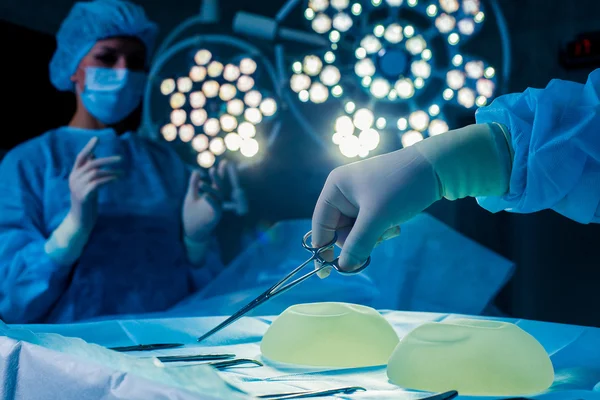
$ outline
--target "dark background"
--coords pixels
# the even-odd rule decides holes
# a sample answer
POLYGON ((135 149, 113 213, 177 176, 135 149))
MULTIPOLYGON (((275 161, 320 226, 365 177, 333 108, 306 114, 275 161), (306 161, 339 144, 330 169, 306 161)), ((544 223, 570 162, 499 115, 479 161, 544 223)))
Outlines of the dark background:
MULTIPOLYGON (((600 226, 577 224, 550 211, 527 215, 501 213, 493 215, 479 208, 472 199, 453 202, 442 201, 428 211, 464 234, 514 261, 518 266, 516 274, 495 302, 502 311, 518 317, 578 324, 600 326, 600 226)), ((6 150, 49 129, 67 123, 74 109, 73 97, 56 92, 48 80, 48 64, 55 47, 53 35, 73 3, 69 1, 10 0, 0 3, 0 78, 4 100, 0 109, 3 120, 0 136, 0 149, 6 150)), ((278 220, 294 218, 308 218, 327 174, 335 165, 325 151, 313 146, 313 142, 289 118, 282 134, 262 164, 243 173, 242 180, 250 201, 250 214, 242 219, 227 215, 218 232, 226 260, 233 258, 248 240, 278 220)), ((562 1, 550 0, 499 0, 508 24, 512 45, 512 72, 506 92, 522 91, 528 87, 544 87, 551 79, 558 78, 584 82, 592 67, 567 71, 558 61, 559 49, 581 32, 600 30, 600 2, 593 0, 562 1)), ((140 0, 151 17, 160 24, 163 38, 177 23, 200 10, 200 2, 183 0, 175 2, 140 0)), ((253 1, 228 0, 222 2, 221 24, 203 28, 208 32, 228 33, 235 10, 245 10, 273 17, 284 1, 253 1)), ((488 54, 497 29, 485 29, 469 47, 476 54, 488 54)))

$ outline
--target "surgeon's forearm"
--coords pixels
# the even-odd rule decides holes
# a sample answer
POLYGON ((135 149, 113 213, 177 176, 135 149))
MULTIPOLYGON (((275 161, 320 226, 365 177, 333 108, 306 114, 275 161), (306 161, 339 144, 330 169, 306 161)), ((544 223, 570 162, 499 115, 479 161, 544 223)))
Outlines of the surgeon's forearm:
POLYGON ((499 124, 476 124, 435 136, 422 141, 414 145, 433 166, 439 180, 443 197, 452 200, 467 197, 490 196, 501 196, 508 191, 512 166, 513 153, 506 127, 499 124))
POLYGON ((53 232, 45 244, 44 249, 50 258, 58 264, 66 267, 74 264, 81 255, 89 237, 89 233, 84 231, 75 221, 70 213, 69 213, 58 227, 53 232))
POLYGON ((184 242, 187 254, 188 259, 191 264, 195 266, 201 266, 203 263, 209 247, 210 243, 210 236, 203 240, 193 240, 187 237, 184 237, 184 242))

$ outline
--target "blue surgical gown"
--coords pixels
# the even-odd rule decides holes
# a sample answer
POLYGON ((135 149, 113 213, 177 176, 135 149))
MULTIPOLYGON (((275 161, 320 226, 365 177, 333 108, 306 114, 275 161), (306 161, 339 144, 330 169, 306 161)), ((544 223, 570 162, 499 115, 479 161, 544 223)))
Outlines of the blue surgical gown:
POLYGON ((543 90, 530 88, 522 93, 505 95, 497 98, 489 106, 479 109, 476 114, 477 123, 497 122, 505 125, 509 131, 514 151, 514 158, 509 190, 503 197, 486 197, 478 198, 479 205, 492 212, 504 210, 521 213, 529 213, 545 209, 551 209, 571 219, 581 223, 600 222, 600 68, 590 74, 585 84, 553 79, 543 90))
POLYGON ((128 133, 119 136, 112 130, 87 130, 72 128, 59 128, 20 145, 7 154, 0 165, 0 318, 12 323, 42 322, 54 323, 74 321, 98 316, 130 313, 135 314, 165 310, 198 289, 215 275, 221 265, 217 250, 210 250, 202 266, 193 267, 188 261, 182 238, 181 210, 190 172, 174 152, 162 144, 128 133), (62 222, 70 207, 69 175, 77 154, 94 135, 100 139, 94 153, 97 158, 118 154, 124 158, 119 168, 125 173, 121 178, 100 188, 98 194, 98 219, 80 259, 72 266, 57 265, 45 252, 44 246, 53 231, 62 222))

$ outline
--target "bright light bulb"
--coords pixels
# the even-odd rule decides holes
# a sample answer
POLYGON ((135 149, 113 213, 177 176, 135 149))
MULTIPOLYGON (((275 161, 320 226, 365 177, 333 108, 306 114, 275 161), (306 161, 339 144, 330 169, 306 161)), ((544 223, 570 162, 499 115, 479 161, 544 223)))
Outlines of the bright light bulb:
POLYGON ((228 101, 234 98, 237 92, 235 86, 229 83, 225 83, 220 87, 219 94, 220 99, 224 101, 228 101))
POLYGON ((226 150, 226 147, 223 139, 219 137, 214 137, 216 138, 212 139, 209 145, 209 149, 214 155, 218 156, 222 155, 226 150))
POLYGON ((462 55, 458 54, 452 58, 452 61, 453 65, 457 67, 461 65, 463 61, 463 59, 462 55))
POLYGON ((330 17, 325 14, 321 13, 319 13, 312 21, 311 25, 313 29, 316 33, 323 34, 329 31, 332 27, 332 21, 330 17))
POLYGON ((340 40, 341 36, 338 30, 332 30, 329 35, 329 39, 332 43, 336 43, 340 40))
POLYGON ((409 79, 401 79, 397 81, 395 85, 395 89, 399 96, 404 99, 408 99, 414 95, 414 89, 413 82, 409 79))
POLYGON ((454 17, 447 14, 442 14, 436 18, 435 23, 436 28, 442 33, 447 33, 453 30, 456 24, 456 21, 454 17))
POLYGON ((165 125, 161 128, 161 133, 165 140, 170 141, 172 141, 176 139, 177 135, 177 128, 174 124, 170 123, 165 125))
POLYGON ((250 158, 254 156, 258 153, 259 149, 259 142, 252 138, 248 139, 246 139, 242 141, 240 149, 241 154, 245 156, 246 157, 250 158))
POLYGON ((186 99, 185 95, 182 93, 178 92, 171 95, 170 102, 170 104, 171 108, 175 109, 183 107, 185 105, 186 99))
POLYGON ((205 109, 200 108, 192 111, 191 111, 190 115, 190 119, 193 124, 197 126, 200 126, 204 124, 208 117, 207 113, 205 109))
POLYGON ((358 137, 353 135, 343 137, 341 143, 339 147, 342 154, 349 158, 353 158, 357 156, 360 150, 360 145, 358 137))
POLYGON ((169 78, 162 81, 160 86, 160 90, 163 95, 168 95, 172 93, 175 90, 176 86, 174 79, 169 78))
POLYGON ((260 103, 262 100, 262 95, 259 91, 255 90, 254 90, 247 92, 244 97, 244 101, 247 106, 252 107, 254 108, 259 107, 260 103))
POLYGON ((223 114, 220 118, 221 129, 226 132, 230 132, 234 130, 237 126, 237 120, 234 116, 227 114, 223 114))
POLYGON ((409 25, 404 28, 404 33, 405 37, 409 38, 413 36, 415 32, 414 27, 413 27, 410 25, 409 25))
POLYGON ((238 99, 233 99, 227 103, 227 112, 232 115, 237 116, 241 115, 243 113, 244 109, 244 104, 242 100, 238 99))
POLYGON ((206 77, 207 75, 207 71, 205 67, 196 65, 197 66, 193 66, 190 70, 189 76, 192 80, 194 82, 199 82, 203 81, 206 77))
POLYGON ((440 4, 441 8, 445 11, 449 13, 453 13, 459 10, 459 5, 458 0, 440 0, 440 4))
POLYGON ((352 14, 356 15, 356 16, 360 15, 362 11, 362 6, 358 3, 354 3, 351 9, 352 14))
POLYGON ((474 19, 476 23, 480 23, 483 22, 484 18, 485 18, 484 13, 480 11, 475 15, 474 19))
POLYGON ((335 56, 333 52, 329 51, 325 53, 324 58, 327 63, 333 63, 335 60, 335 56))
POLYGON ((443 98, 448 101, 452 99, 454 95, 454 91, 452 89, 448 88, 444 90, 443 94, 443 98))
POLYGON ((180 127, 179 132, 179 138, 180 138, 182 142, 187 142, 191 141, 194 136, 195 132, 193 126, 189 124, 185 124, 180 127))
POLYGON ((446 79, 448 86, 452 89, 457 90, 464 86, 466 80, 465 76, 463 72, 458 70, 452 70, 447 73, 446 79))
POLYGON ((204 151, 197 156, 197 161, 200 166, 207 169, 212 167, 214 164, 216 160, 215 156, 212 152, 208 151, 204 151))
POLYGON ((487 103, 487 98, 484 96, 478 96, 476 100, 476 102, 477 106, 482 107, 486 105, 487 103))
POLYGON ((380 5, 381 5, 382 0, 371 0, 372 5, 376 7, 380 5))
POLYGON ((466 108, 471 108, 474 106, 475 102, 475 95, 474 91, 469 88, 463 88, 458 91, 458 103, 460 104, 466 108))
POLYGON ((436 116, 440 113, 440 109, 439 105, 435 104, 429 107, 429 114, 432 116, 436 116))
POLYGON ((304 90, 300 91, 298 96, 301 102, 307 102, 309 99, 309 93, 307 90, 304 90))
POLYGON ((360 43, 361 47, 365 49, 367 53, 368 54, 372 54, 378 52, 382 47, 381 42, 373 35, 367 35, 362 39, 360 43))
POLYGON ((315 17, 315 13, 313 9, 309 8, 305 10, 304 15, 306 19, 310 21, 311 20, 315 17))
POLYGON ((351 118, 348 116, 344 115, 337 118, 335 122, 335 131, 345 135, 350 135, 354 133, 355 128, 351 118))
POLYGON ((348 137, 348 135, 341 132, 335 132, 332 136, 332 141, 334 144, 339 146, 342 142, 347 135, 348 137))
POLYGON ((352 26, 353 25, 353 21, 351 17, 347 14, 345 13, 339 13, 333 17, 333 27, 339 31, 341 32, 345 32, 349 30, 352 26))
POLYGON ((426 61, 420 60, 416 61, 411 64, 411 71, 416 77, 420 77, 424 79, 426 79, 430 77, 431 71, 431 66, 426 61))
POLYGON ((338 10, 343 10, 349 7, 349 0, 331 0, 330 4, 331 4, 332 7, 338 10))
POLYGON ((403 134, 401 140, 403 147, 408 147, 413 145, 423 140, 423 136, 420 132, 414 131, 410 131, 403 134))
POLYGON ((445 121, 438 119, 431 121, 428 131, 430 136, 434 136, 447 132, 449 129, 448 125, 445 121))
POLYGON ((230 82, 233 82, 239 78, 240 74, 240 69, 236 66, 232 64, 227 64, 224 69, 223 74, 224 79, 230 82))
POLYGON ((374 129, 369 129, 361 131, 358 137, 360 146, 367 149, 369 151, 375 150, 379 144, 380 140, 380 136, 378 132, 374 129))
POLYGON ((407 3, 410 7, 414 7, 418 4, 418 0, 408 0, 407 3))
POLYGON ((451 33, 448 37, 448 43, 452 45, 457 45, 460 40, 460 36, 456 33, 451 33))
POLYGON ((339 85, 335 85, 331 90, 332 95, 335 97, 340 97, 343 93, 343 88, 339 85))
POLYGON ((212 57, 212 56, 211 52, 205 49, 203 49, 196 52, 194 59, 197 65, 204 65, 208 64, 212 57))
POLYGON ((244 118, 249 122, 253 124, 259 124, 262 120, 262 114, 258 108, 249 108, 245 110, 244 114, 244 118))
POLYGON ((185 93, 189 92, 192 88, 193 84, 192 80, 188 77, 182 77, 177 79, 177 87, 179 91, 180 92, 185 93))
POLYGON ((358 156, 362 158, 366 158, 368 156, 369 152, 370 151, 366 148, 361 146, 359 149, 358 156))
POLYGON ((470 14, 474 15, 478 13, 480 10, 479 4, 479 0, 463 0, 463 10, 466 14, 470 14))
POLYGON ((310 0, 308 6, 315 11, 322 11, 326 10, 329 5, 329 1, 327 0, 310 0))
POLYGON ((243 75, 242 77, 241 75, 237 81, 237 86, 238 90, 242 92, 246 92, 252 89, 255 83, 255 82, 253 78, 249 76, 243 75))
POLYGON ((182 125, 186 122, 187 116, 186 111, 181 109, 176 109, 178 110, 173 110, 171 113, 170 120, 171 118, 171 123, 178 127, 182 125))
POLYGON ((383 36, 385 31, 385 27, 382 25, 376 25, 373 31, 374 35, 377 37, 381 37, 383 36))
POLYGON ((482 79, 477 80, 476 86, 477 92, 481 95, 487 98, 491 98, 493 95, 494 90, 495 86, 493 81, 486 79, 482 79))
POLYGON ((364 130, 368 129, 372 127, 374 122, 374 117, 373 112, 368 109, 364 108, 356 111, 353 117, 353 124, 360 130, 364 130))
POLYGON ((274 99, 270 98, 265 98, 261 103, 259 108, 263 115, 267 117, 274 115, 277 110, 277 104, 274 99))
POLYGON ((305 90, 309 88, 311 83, 311 80, 309 76, 302 74, 296 74, 291 77, 290 82, 291 89, 295 92, 298 93, 303 90, 305 90))
POLYGON ((359 61, 355 64, 355 72, 357 76, 361 77, 370 76, 374 75, 376 71, 376 67, 371 59, 366 59, 366 58, 359 61))
POLYGON ((409 119, 409 124, 413 130, 424 131, 427 127, 429 123, 429 115, 424 111, 420 110, 414 112, 410 114, 409 119))
POLYGON ((207 69, 207 73, 209 77, 216 78, 222 75, 224 68, 223 64, 217 61, 213 61, 208 65, 207 69))
POLYGON ((239 125, 238 132, 238 133, 242 139, 248 139, 254 137, 256 134, 256 129, 254 125, 249 122, 243 122, 239 125))
POLYGON ((219 92, 220 86, 217 81, 207 81, 203 83, 202 87, 202 91, 207 98, 213 98, 217 96, 219 92))
POLYGON ((243 58, 240 62, 240 64, 239 69, 242 74, 247 75, 251 75, 256 72, 257 66, 257 64, 253 59, 249 58, 243 58))
POLYGON ((294 73, 298 74, 302 72, 302 63, 298 61, 295 61, 292 66, 292 71, 293 69, 294 73))
POLYGON ((346 103, 344 108, 347 113, 353 113, 356 107, 355 103, 351 101, 350 101, 346 103))
POLYGON ((415 88, 420 89, 424 87, 425 82, 423 78, 419 77, 417 77, 414 81, 414 86, 415 88))
POLYGON ((436 15, 437 13, 437 7, 433 4, 432 4, 428 6, 426 10, 428 16, 432 17, 436 15))
POLYGON ((387 122, 385 118, 381 117, 376 120, 376 124, 375 124, 378 129, 385 129, 387 122))
POLYGON ((416 37, 409 39, 406 43, 406 48, 411 54, 415 55, 419 54, 425 49, 427 45, 424 39, 420 36, 416 36, 416 37))
POLYGON ((397 99, 398 95, 395 89, 392 89, 389 94, 388 97, 388 99, 393 100, 397 99))
POLYGON ((203 128, 205 133, 210 136, 216 136, 220 131, 220 123, 218 119, 214 118, 209 118, 204 124, 203 128))
POLYGON ((383 36, 389 43, 396 44, 403 40, 402 28, 399 24, 395 23, 392 23, 386 28, 383 36))
POLYGON ((328 97, 328 91, 327 87, 322 84, 318 82, 314 82, 316 83, 313 83, 309 90, 310 99, 313 103, 317 104, 322 103, 326 101, 328 97))
POLYGON ((495 75, 495 69, 493 67, 489 67, 485 69, 485 77, 489 79, 493 78, 495 75))
POLYGON ((403 0, 386 0, 387 4, 392 7, 398 7, 403 4, 403 0))
POLYGON ((421 54, 422 59, 428 61, 426 60, 430 60, 432 56, 432 53, 430 49, 425 49, 421 54))
POLYGON ((399 118, 397 122, 397 126, 399 130, 406 130, 408 126, 408 120, 405 118, 399 118))
POLYGON ((323 64, 320 58, 314 55, 309 55, 304 58, 303 65, 303 70, 306 74, 310 76, 314 76, 318 75, 321 71, 323 64))
POLYGON ((361 84, 365 87, 369 87, 371 85, 372 79, 370 76, 367 76, 363 78, 361 84))
POLYGON ((230 133, 225 136, 224 141, 225 145, 229 151, 238 151, 240 148, 242 140, 240 136, 236 133, 230 133))
POLYGON ((466 18, 468 19, 462 19, 462 20, 458 22, 458 28, 460 32, 464 35, 471 35, 474 33, 475 27, 475 22, 471 19, 466 18))
POLYGON ((468 76, 473 79, 478 79, 482 77, 484 73, 484 63, 481 61, 470 61, 465 64, 465 70, 468 76))
POLYGON ((386 97, 389 93, 391 87, 389 83, 386 79, 382 78, 377 78, 372 81, 370 88, 371 94, 375 97, 379 99, 386 97))
POLYGON ((360 47, 356 49, 355 54, 356 58, 359 59, 363 59, 366 57, 367 51, 362 47, 360 47))
POLYGON ((320 78, 321 82, 327 86, 331 86, 336 85, 339 81, 341 77, 340 72, 338 68, 332 65, 328 65, 321 71, 320 78))
POLYGON ((209 141, 208 137, 202 134, 200 134, 193 138, 192 143, 192 148, 198 152, 201 152, 207 150, 209 145, 209 141))

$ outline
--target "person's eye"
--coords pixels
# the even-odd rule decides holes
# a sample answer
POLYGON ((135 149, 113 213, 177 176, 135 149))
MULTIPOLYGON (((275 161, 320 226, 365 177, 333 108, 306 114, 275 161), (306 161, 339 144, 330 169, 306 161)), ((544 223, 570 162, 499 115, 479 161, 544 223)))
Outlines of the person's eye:
POLYGON ((112 54, 108 54, 104 53, 106 54, 97 54, 95 58, 99 61, 106 65, 114 65, 117 61, 117 57, 112 54))

